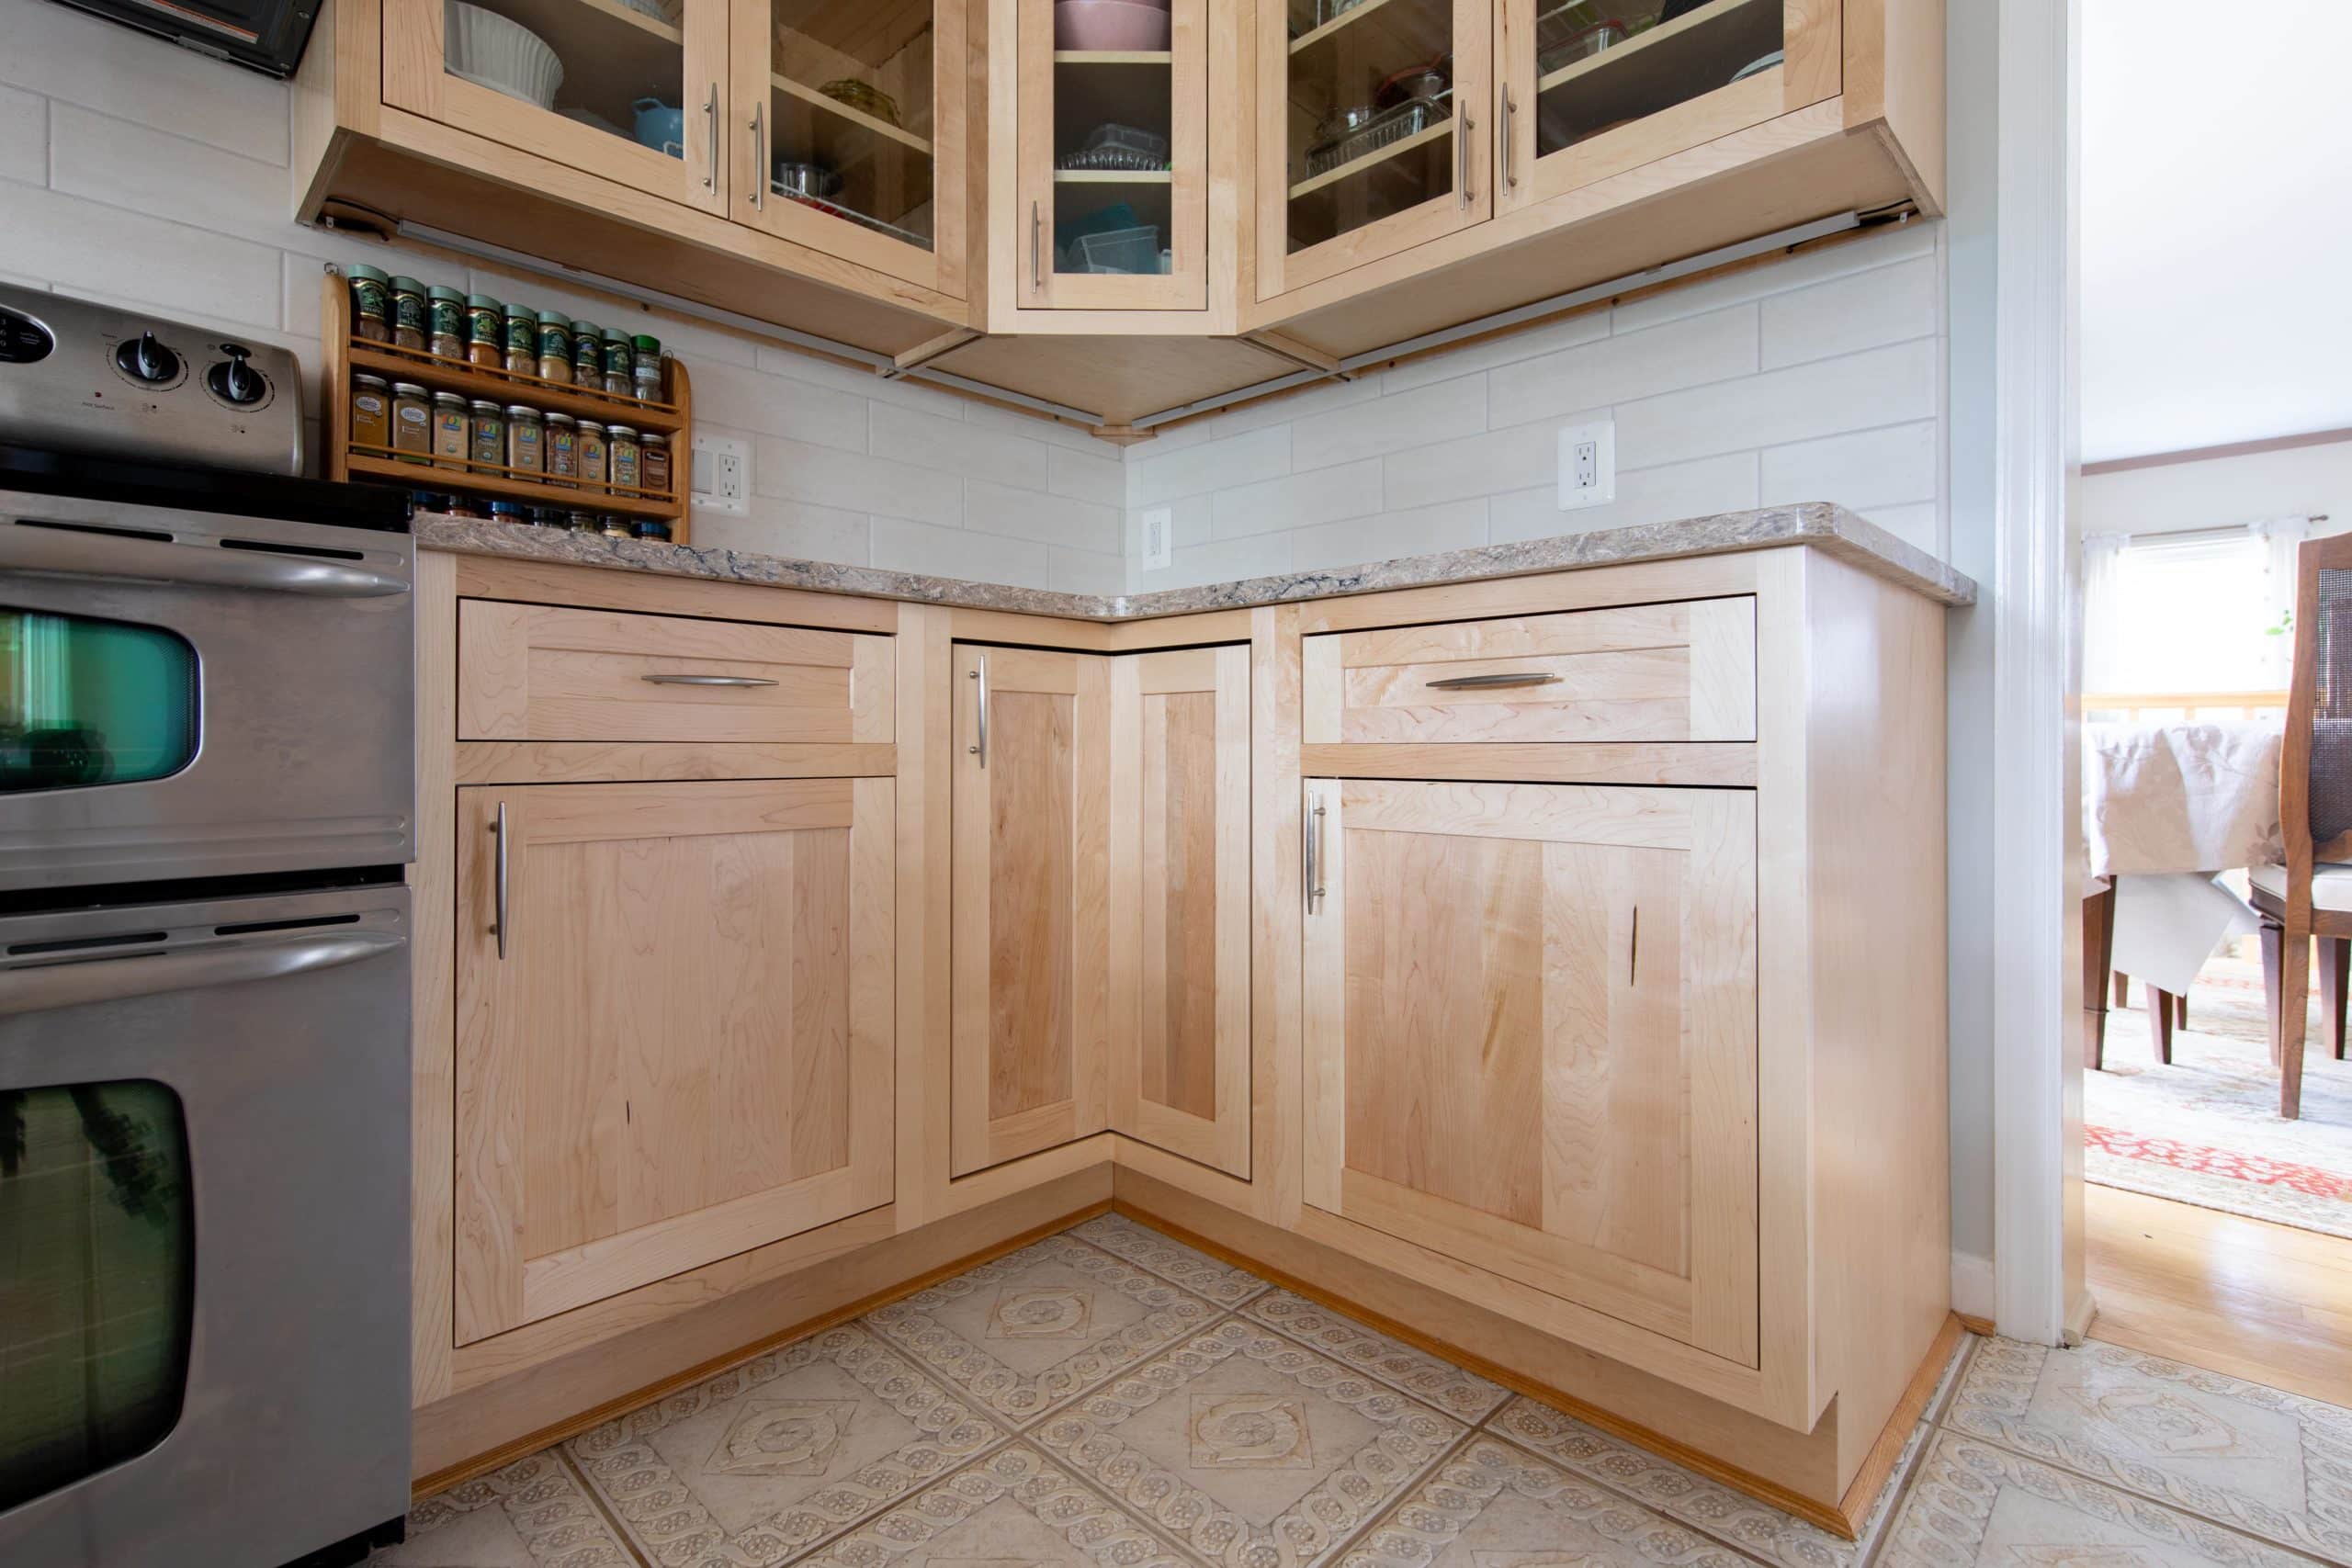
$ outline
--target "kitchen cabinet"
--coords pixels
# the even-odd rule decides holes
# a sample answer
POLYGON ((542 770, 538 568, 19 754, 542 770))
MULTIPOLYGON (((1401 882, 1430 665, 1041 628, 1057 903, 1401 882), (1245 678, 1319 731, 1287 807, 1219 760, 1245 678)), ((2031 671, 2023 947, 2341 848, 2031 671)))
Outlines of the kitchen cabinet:
POLYGON ((1106 1129, 1108 1113, 1109 661, 1098 655, 966 644, 954 649, 955 738, 952 786, 951 1165, 957 1177, 1106 1129))
POLYGON ((1310 904, 1306 921, 1306 1201, 1316 1206, 1749 1367, 1758 1361, 1756 806, 1751 791, 1314 778, 1306 783, 1310 904))
POLYGON ((1122 1134, 1246 1180, 1250 1177, 1250 716, 1247 645, 1119 655, 1111 665, 1112 1127, 1122 1134))
POLYGON ((737 221, 900 279, 960 294, 965 243, 966 12, 964 0, 892 0, 875 6, 854 0, 731 0, 730 95, 732 218, 737 221))
POLYGON ((455 1334, 460 1347, 890 1201, 893 1190, 893 780, 846 778, 464 787, 457 791, 455 1334))

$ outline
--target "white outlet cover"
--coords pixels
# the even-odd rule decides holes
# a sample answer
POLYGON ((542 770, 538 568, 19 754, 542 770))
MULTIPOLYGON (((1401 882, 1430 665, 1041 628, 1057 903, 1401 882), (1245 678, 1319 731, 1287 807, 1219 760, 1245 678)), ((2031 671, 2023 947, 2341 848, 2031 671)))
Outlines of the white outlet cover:
POLYGON ((1613 419, 1562 427, 1559 432, 1558 506, 1562 511, 1587 508, 1615 501, 1616 484, 1613 419), (1581 449, 1589 447, 1589 460, 1579 462, 1581 449))
POLYGON ((752 457, 748 440, 697 432, 694 438, 691 505, 696 509, 737 515, 748 514, 748 499, 752 487, 752 457))
POLYGON ((1140 519, 1142 567, 1146 570, 1168 569, 1172 561, 1172 508, 1157 507, 1143 511, 1140 519))

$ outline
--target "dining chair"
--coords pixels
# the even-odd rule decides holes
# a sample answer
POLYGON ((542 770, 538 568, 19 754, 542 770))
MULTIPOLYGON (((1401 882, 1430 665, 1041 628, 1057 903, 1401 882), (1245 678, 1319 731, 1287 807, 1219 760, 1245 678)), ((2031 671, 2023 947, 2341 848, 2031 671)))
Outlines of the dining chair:
POLYGON ((2251 867, 2252 902, 2263 918, 2266 988, 2277 998, 2271 1011, 2272 1055, 2280 1074, 2280 1115, 2299 1118, 2307 1026, 2311 942, 2322 941, 2323 995, 2328 1005, 2330 1046, 2340 1059, 2345 1045, 2341 1009, 2346 967, 2342 943, 2352 937, 2352 533, 2304 542, 2299 548, 2292 669, 2281 759, 2279 819, 2285 863, 2251 867))

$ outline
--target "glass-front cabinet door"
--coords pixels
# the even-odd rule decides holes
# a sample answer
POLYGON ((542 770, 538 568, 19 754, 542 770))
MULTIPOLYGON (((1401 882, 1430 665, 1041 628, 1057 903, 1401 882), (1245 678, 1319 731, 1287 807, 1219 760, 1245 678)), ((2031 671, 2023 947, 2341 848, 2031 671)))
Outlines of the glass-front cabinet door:
POLYGON ((1491 0, 1261 0, 1259 9, 1259 275, 1261 298, 1270 298, 1482 220, 1493 212, 1488 170, 1493 24, 1491 0))
POLYGON ((966 60, 965 0, 734 0, 731 214, 736 220, 910 282, 961 296, 964 235, 966 60))
POLYGON ((725 177, 718 153, 726 102, 729 0, 384 0, 384 92, 386 103, 644 192, 714 212, 725 210, 725 177))
POLYGON ((1118 5, 1091 0, 1018 0, 1019 291, 1023 307, 1203 310, 1207 306, 1207 0, 1118 5))
POLYGON ((1502 0, 1500 139, 1503 152, 1498 194, 1506 210, 1572 190, 1827 98, 1840 90, 1841 28, 1836 0, 1502 0))

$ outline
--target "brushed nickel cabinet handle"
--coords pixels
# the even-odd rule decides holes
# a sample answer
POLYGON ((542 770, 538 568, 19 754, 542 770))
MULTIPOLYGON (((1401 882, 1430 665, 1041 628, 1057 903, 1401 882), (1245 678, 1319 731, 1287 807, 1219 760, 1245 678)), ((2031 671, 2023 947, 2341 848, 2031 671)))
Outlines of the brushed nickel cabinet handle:
POLYGON ((1467 210, 1473 198, 1470 175, 1470 151, 1471 140, 1476 129, 1476 121, 1465 110, 1462 115, 1457 138, 1457 172, 1458 203, 1461 209, 1467 210))
POLYGON ((710 85, 706 109, 708 135, 708 162, 703 182, 707 190, 716 192, 716 178, 720 142, 720 125, 718 85, 714 81, 710 85))
POLYGON ((1515 104, 1511 89, 1506 85, 1502 99, 1499 135, 1501 165, 1504 184, 1514 190, 1518 184, 1514 165, 1513 130, 1515 112, 1515 104))
POLYGON ((755 103, 753 115, 750 122, 752 153, 752 193, 750 199, 755 209, 763 212, 763 197, 769 183, 763 117, 765 104, 763 100, 755 103))
POLYGON ((502 801, 496 806, 496 816, 492 829, 496 839, 494 871, 494 932, 498 958, 503 961, 507 955, 509 927, 509 838, 506 804, 502 801))
POLYGON ((1032 283, 1033 294, 1042 290, 1041 255, 1041 212, 1039 203, 1033 200, 1032 220, 1032 283))
POLYGON ((1430 688, 1446 690, 1521 687, 1555 683, 1562 680, 1558 674, 1541 672, 1511 673, 1504 672, 1430 680, 1426 684, 1430 688))
POLYGON ((986 672, 986 655, 978 654, 978 666, 969 675, 977 683, 977 707, 976 743, 967 750, 977 757, 980 769, 988 767, 989 692, 986 672))
POLYGON ((1310 794, 1309 814, 1312 818, 1306 839, 1306 901, 1308 913, 1312 914, 1326 892, 1322 880, 1322 855, 1324 826, 1328 812, 1321 795, 1317 792, 1310 794))
POLYGON ((641 677, 646 682, 658 684, 721 687, 765 687, 778 684, 775 679, 743 676, 672 673, 649 673, 641 677))

